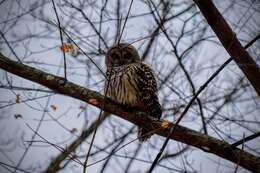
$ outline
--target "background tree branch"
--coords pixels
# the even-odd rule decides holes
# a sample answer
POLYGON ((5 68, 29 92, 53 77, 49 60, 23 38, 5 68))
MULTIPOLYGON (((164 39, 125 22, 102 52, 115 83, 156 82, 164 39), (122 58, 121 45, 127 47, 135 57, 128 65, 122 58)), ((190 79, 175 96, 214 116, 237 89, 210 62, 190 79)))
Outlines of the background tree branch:
POLYGON ((254 88, 258 95, 259 97, 260 95, 260 70, 258 66, 254 60, 249 54, 243 47, 240 43, 235 34, 221 14, 215 6, 212 0, 194 0, 194 1, 197 5, 210 26, 215 33, 222 44, 231 57, 233 58, 236 63, 243 72, 254 88))
MULTIPOLYGON (((175 124, 170 123, 167 121, 155 121, 149 117, 145 116, 144 112, 140 112, 137 110, 128 110, 117 104, 108 99, 104 100, 104 96, 97 92, 80 86, 70 82, 62 78, 42 71, 24 64, 11 60, 2 54, 0 52, 0 68, 6 71, 19 76, 25 79, 35 82, 51 89, 60 94, 62 94, 81 100, 102 109, 107 112, 115 114, 115 115, 139 126, 146 126, 144 127, 152 130, 156 129, 155 133, 162 136, 167 137, 170 128, 175 124), (102 104, 105 102, 107 104, 102 104)), ((229 143, 220 140, 200 133, 182 126, 178 125, 174 134, 170 136, 171 139, 179 141, 193 146, 231 161, 238 164, 243 167, 254 172, 256 170, 260 170, 260 163, 259 159, 255 156, 243 150, 233 147, 229 143)))

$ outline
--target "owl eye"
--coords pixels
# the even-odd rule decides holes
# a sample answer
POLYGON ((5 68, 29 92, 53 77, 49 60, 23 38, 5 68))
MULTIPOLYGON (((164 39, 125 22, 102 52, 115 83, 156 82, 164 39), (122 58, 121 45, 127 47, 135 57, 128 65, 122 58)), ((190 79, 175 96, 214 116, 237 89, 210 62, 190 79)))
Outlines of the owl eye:
POLYGON ((111 56, 113 59, 119 59, 121 57, 116 53, 112 53, 111 56))
POLYGON ((132 53, 128 52, 127 51, 124 55, 124 58, 128 59, 132 57, 132 53))

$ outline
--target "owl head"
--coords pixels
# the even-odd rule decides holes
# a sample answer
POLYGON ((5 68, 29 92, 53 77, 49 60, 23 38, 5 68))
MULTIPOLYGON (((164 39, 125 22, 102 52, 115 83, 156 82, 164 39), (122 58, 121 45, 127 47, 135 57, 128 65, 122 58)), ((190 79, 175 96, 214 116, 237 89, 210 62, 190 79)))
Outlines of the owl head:
POLYGON ((133 63, 140 62, 141 60, 137 50, 131 45, 126 43, 121 43, 114 45, 107 51, 105 61, 107 67, 117 67, 133 63))

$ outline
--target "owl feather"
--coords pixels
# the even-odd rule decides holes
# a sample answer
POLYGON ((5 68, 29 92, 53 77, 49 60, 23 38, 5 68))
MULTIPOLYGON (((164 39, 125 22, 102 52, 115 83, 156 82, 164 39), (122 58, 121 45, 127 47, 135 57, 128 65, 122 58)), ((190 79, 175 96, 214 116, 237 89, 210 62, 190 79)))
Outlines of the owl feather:
MULTIPOLYGON (((116 45, 109 49, 106 55, 107 77, 110 81, 106 81, 105 88, 105 92, 109 98, 120 104, 124 105, 128 107, 132 107, 137 108, 147 113, 148 116, 151 116, 157 119, 160 119, 162 113, 161 106, 158 100, 157 91, 157 85, 155 77, 153 72, 151 68, 147 65, 141 62, 140 56, 137 51, 133 46, 126 43, 121 43, 116 45)), ((140 142, 146 141, 152 135, 147 129, 138 127, 138 137, 140 142)))

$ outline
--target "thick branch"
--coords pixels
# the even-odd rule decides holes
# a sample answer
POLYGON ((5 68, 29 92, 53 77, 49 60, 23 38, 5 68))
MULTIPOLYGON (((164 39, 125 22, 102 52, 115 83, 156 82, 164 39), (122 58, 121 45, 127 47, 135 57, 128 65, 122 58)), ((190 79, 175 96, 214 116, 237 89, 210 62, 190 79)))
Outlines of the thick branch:
POLYGON ((228 24, 215 6, 212 0, 194 0, 194 1, 197 5, 211 27, 226 50, 229 54, 234 60, 250 82, 256 91, 258 95, 259 97, 260 95, 260 70, 258 66, 251 56, 249 54, 243 47, 240 43, 235 34, 231 29, 228 24))
MULTIPOLYGON (((104 111, 112 113, 120 117, 141 127, 149 128, 151 132, 154 129, 158 129, 155 133, 162 136, 166 137, 168 134, 170 129, 173 125, 172 123, 165 121, 156 121, 147 116, 142 112, 134 110, 128 110, 117 104, 108 99, 104 99, 104 96, 95 91, 85 88, 67 81, 63 78, 53 75, 23 64, 11 60, 0 53, 0 68, 24 78, 40 84, 53 90, 58 93, 66 95, 84 101, 88 103, 104 110, 104 111)), ((259 159, 255 156, 247 152, 234 147, 232 148, 230 144, 212 137, 208 136, 187 128, 178 125, 174 133, 170 138, 204 150, 206 152, 212 153, 235 163, 239 163, 239 165, 251 171, 260 170, 260 163, 259 159)))

